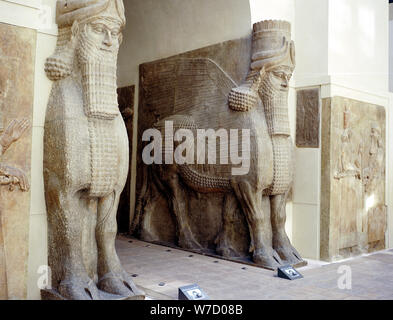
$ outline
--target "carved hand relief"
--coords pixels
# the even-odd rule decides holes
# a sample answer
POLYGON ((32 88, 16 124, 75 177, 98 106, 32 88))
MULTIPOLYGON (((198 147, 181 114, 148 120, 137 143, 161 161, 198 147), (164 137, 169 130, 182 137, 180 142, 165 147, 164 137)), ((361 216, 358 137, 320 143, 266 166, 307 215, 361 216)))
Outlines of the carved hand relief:
POLYGON ((144 294, 134 284, 132 278, 122 267, 115 249, 116 226, 116 216, 120 195, 126 183, 129 163, 129 149, 126 128, 118 107, 116 78, 117 56, 122 37, 121 32, 125 24, 124 8, 122 0, 102 0, 98 1, 57 1, 57 22, 60 29, 55 53, 47 59, 45 69, 48 77, 54 81, 46 116, 44 140, 44 176, 49 232, 49 263, 52 273, 52 290, 42 290, 42 299, 89 300, 112 299, 144 299, 144 294))
MULTIPOLYGON (((16 185, 22 191, 28 191, 30 187, 26 174, 21 170, 17 168, 0 163, 0 185, 7 185, 10 191, 13 191, 16 185)), ((27 118, 22 120, 16 120, 12 121, 0 138, 0 156, 4 154, 9 147, 19 139, 22 135, 30 126, 30 122, 27 118)))
POLYGON ((385 111, 383 107, 365 103, 341 97, 334 97, 330 99, 324 99, 323 124, 323 141, 327 141, 322 147, 322 173, 322 190, 321 211, 323 217, 321 227, 321 254, 323 259, 334 260, 385 248, 386 214, 385 195, 385 111))
POLYGON ((303 260, 290 242, 285 232, 285 205, 293 180, 293 147, 290 136, 288 109, 289 82, 295 66, 295 51, 288 22, 268 20, 255 24, 252 38, 226 42, 141 66, 141 104, 139 108, 139 138, 142 143, 138 151, 140 157, 139 185, 140 193, 132 228, 143 240, 175 243, 184 248, 212 254, 218 254, 233 259, 250 259, 259 266, 273 268, 283 264, 304 264, 303 260))

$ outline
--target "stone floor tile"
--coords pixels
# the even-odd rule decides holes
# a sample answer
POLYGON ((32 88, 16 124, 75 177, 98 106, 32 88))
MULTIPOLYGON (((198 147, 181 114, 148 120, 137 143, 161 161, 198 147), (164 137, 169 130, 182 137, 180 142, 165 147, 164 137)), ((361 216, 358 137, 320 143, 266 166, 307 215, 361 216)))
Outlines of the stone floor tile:
POLYGON ((393 250, 376 253, 346 260, 342 262, 328 263, 311 261, 307 267, 298 269, 304 275, 303 279, 292 281, 278 278, 273 271, 189 252, 148 243, 120 236, 117 241, 118 254, 126 270, 131 274, 138 274, 134 279, 135 283, 145 289, 153 298, 166 299, 177 299, 179 286, 197 283, 205 290, 212 299, 225 300, 237 299, 266 300, 280 299, 289 300, 301 299, 308 300, 320 300, 393 299, 393 278, 390 274, 393 261, 393 250), (350 266, 352 271, 352 290, 339 290, 338 285, 338 280, 341 275, 336 272, 341 265, 350 266), (166 283, 161 287, 159 283, 166 283))

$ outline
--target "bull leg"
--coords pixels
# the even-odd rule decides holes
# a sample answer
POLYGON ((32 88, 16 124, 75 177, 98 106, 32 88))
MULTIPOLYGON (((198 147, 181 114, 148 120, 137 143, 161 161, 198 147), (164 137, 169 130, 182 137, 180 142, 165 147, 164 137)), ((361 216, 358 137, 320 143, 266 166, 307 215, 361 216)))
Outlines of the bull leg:
POLYGON ((98 202, 96 234, 98 260, 97 267, 99 281, 98 282, 98 286, 102 291, 127 297, 133 297, 143 299, 144 293, 137 288, 132 280, 131 276, 124 270, 117 255, 115 247, 115 242, 117 231, 117 226, 116 215, 120 196, 120 192, 113 191, 113 193, 103 198, 100 198, 98 202))
POLYGON ((177 226, 178 245, 183 248, 195 250, 199 250, 203 248, 195 238, 190 225, 188 217, 187 202, 187 197, 184 190, 180 184, 179 175, 174 171, 177 167, 173 166, 170 171, 163 176, 165 177, 163 181, 168 186, 170 190, 166 192, 172 212, 176 218, 177 226))
POLYGON ((300 255, 296 250, 291 244, 285 230, 286 214, 286 202, 287 194, 283 194, 281 195, 276 195, 271 197, 271 220, 273 235, 273 247, 283 260, 288 264, 295 265, 303 261, 300 255))
POLYGON ((220 255, 228 258, 231 257, 235 257, 239 256, 236 250, 232 247, 231 242, 233 234, 237 230, 234 230, 233 223, 234 216, 236 212, 237 206, 237 201, 236 197, 232 194, 226 194, 224 199, 223 214, 223 222, 222 229, 217 238, 216 243, 217 243, 216 252, 220 255))
POLYGON ((250 252, 253 252, 253 259, 256 264, 272 269, 276 268, 282 264, 282 262, 278 254, 272 249, 272 233, 270 219, 270 215, 267 210, 262 210, 262 192, 257 190, 253 190, 249 182, 245 181, 240 181, 238 182, 232 181, 232 186, 245 214, 249 228, 251 241, 250 252))
POLYGON ((47 201, 49 225, 56 226, 55 230, 52 230, 50 236, 53 240, 52 243, 50 259, 50 265, 60 266, 54 270, 56 281, 59 281, 57 288, 59 292, 65 299, 74 300, 98 300, 99 298, 97 287, 94 282, 88 275, 83 262, 82 243, 82 234, 84 230, 83 222, 87 215, 92 214, 89 202, 86 198, 81 197, 81 192, 76 193, 69 191, 59 191, 57 187, 48 191, 48 196, 52 201, 47 201))

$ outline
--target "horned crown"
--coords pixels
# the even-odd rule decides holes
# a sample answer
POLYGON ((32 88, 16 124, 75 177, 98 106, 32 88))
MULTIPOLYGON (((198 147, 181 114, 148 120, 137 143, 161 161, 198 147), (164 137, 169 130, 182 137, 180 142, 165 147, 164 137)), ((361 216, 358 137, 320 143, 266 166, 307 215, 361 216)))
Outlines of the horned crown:
POLYGON ((291 39, 291 27, 290 22, 278 20, 267 20, 254 24, 253 29, 253 39, 252 60, 251 69, 253 70, 257 69, 260 70, 263 66, 267 70, 276 65, 286 63, 293 68, 295 68, 295 48, 294 43, 291 39))
POLYGON ((111 18, 120 20, 121 25, 125 26, 125 20, 124 5, 122 0, 58 0, 56 9, 57 11, 57 16, 56 20, 59 28, 70 26, 76 21, 83 21, 98 16, 111 18))
POLYGON ((82 23, 86 23, 97 18, 102 18, 119 21, 121 27, 124 27, 126 21, 125 17, 123 0, 57 0, 56 19, 59 28, 58 37, 55 53, 47 59, 45 66, 45 71, 49 79, 53 81, 61 80, 68 77, 72 73, 74 57, 75 44, 70 43, 72 38, 72 28, 75 22, 82 23))
POLYGON ((293 69, 295 68, 295 48, 294 43, 291 39, 291 26, 289 22, 278 20, 266 20, 254 24, 253 29, 251 67, 245 83, 238 87, 232 89, 230 93, 228 102, 231 109, 237 111, 249 111, 258 104, 258 89, 262 76, 268 71, 278 65, 285 64, 289 66, 293 69))

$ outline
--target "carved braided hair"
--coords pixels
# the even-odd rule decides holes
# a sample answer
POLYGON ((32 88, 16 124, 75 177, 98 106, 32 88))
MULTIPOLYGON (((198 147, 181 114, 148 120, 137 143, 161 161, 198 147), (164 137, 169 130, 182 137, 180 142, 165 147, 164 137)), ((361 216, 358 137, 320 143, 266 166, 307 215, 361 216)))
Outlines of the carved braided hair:
POLYGON ((253 39, 253 53, 249 72, 244 83, 238 87, 232 89, 229 95, 228 105, 232 110, 245 112, 250 110, 256 106, 258 102, 258 90, 266 73, 275 67, 289 60, 293 67, 295 66, 295 49, 294 42, 290 40, 290 23, 283 21, 268 20, 254 24, 253 39), (270 43, 274 44, 272 48, 268 48, 270 43))
POLYGON ((78 43, 75 39, 79 32, 79 25, 87 23, 101 16, 105 18, 120 20, 121 27, 124 27, 126 21, 124 13, 124 5, 122 0, 57 0, 56 19, 59 29, 58 38, 55 53, 46 60, 45 67, 45 71, 49 80, 56 81, 64 79, 71 75, 74 66, 75 50, 78 43))

